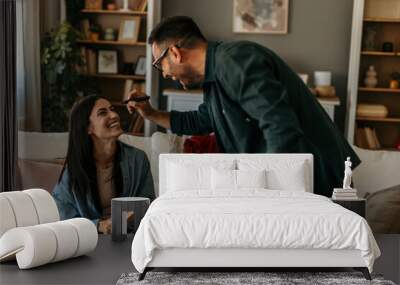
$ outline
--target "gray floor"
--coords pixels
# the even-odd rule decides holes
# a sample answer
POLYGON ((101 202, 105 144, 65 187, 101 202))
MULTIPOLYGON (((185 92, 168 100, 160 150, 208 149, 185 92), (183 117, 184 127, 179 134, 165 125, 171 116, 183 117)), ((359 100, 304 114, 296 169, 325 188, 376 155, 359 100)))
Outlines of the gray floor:
MULTIPOLYGON (((121 243, 115 243, 111 241, 111 236, 100 235, 98 245, 95 251, 88 255, 28 270, 19 270, 15 262, 4 263, 0 265, 0 285, 17 284, 115 284, 122 273, 133 272, 134 268, 131 262, 130 256, 132 237, 121 243)), ((377 235, 376 238, 382 253, 382 257, 377 260, 375 264, 374 272, 383 274, 385 278, 400 284, 400 235, 377 235)))
POLYGON ((86 256, 83 256, 27 270, 19 270, 15 262, 9 262, 0 265, 0 285, 17 284, 115 284, 122 273, 135 271, 130 257, 132 237, 123 242, 119 243, 111 242, 111 235, 99 235, 99 241, 96 250, 86 256))

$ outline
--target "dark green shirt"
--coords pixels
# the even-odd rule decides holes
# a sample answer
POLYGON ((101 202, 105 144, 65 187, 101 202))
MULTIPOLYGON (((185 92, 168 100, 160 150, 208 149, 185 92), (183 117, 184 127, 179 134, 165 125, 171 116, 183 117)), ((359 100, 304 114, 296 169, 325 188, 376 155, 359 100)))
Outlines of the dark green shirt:
POLYGON ((292 69, 278 56, 267 48, 252 42, 241 41, 229 43, 218 43, 210 42, 207 49, 205 79, 203 86, 204 94, 204 102, 197 111, 181 112, 171 111, 171 131, 178 134, 197 135, 215 132, 219 147, 223 152, 230 153, 312 153, 314 157, 314 193, 330 196, 334 187, 341 187, 344 174, 344 162, 347 156, 351 157, 354 168, 361 162, 346 140, 308 88, 292 69))

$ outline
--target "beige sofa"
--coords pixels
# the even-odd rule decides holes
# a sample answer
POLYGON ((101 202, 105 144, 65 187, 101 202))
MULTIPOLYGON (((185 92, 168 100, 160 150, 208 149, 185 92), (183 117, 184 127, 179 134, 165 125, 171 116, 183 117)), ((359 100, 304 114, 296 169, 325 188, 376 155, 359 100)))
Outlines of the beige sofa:
MULTIPOLYGON (((51 192, 58 181, 66 154, 68 145, 68 133, 50 133, 28 132, 19 132, 18 137, 18 155, 17 186, 18 190, 33 188, 41 188, 51 192)), ((124 134, 119 138, 123 142, 143 150, 147 155, 151 165, 151 168, 156 188, 158 192, 158 157, 160 153, 179 153, 183 151, 184 137, 180 137, 175 135, 156 132, 150 137, 141 137, 124 134)))

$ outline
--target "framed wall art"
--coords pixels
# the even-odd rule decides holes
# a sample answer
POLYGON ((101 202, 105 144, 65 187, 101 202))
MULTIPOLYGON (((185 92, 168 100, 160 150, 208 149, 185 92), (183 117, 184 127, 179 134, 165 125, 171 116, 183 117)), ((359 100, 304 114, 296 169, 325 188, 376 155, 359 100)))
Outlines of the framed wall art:
POLYGON ((233 0, 233 32, 240 33, 253 33, 276 34, 288 34, 288 24, 289 0, 233 0))

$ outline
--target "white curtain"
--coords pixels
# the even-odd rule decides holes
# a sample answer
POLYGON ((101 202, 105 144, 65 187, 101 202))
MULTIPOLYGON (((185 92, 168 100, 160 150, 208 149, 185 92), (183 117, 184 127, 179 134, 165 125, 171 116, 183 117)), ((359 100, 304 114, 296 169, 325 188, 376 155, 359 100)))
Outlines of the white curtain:
POLYGON ((17 15, 16 19, 17 39, 17 94, 18 124, 20 130, 31 131, 41 131, 41 100, 42 96, 41 79, 40 45, 43 35, 60 24, 60 12, 61 8, 60 3, 65 0, 17 0, 16 11, 17 15))

